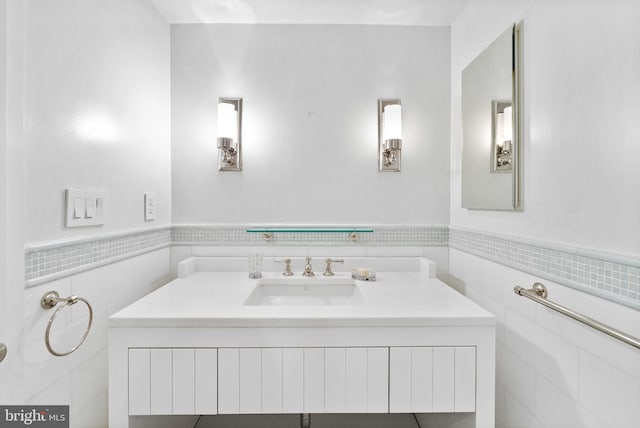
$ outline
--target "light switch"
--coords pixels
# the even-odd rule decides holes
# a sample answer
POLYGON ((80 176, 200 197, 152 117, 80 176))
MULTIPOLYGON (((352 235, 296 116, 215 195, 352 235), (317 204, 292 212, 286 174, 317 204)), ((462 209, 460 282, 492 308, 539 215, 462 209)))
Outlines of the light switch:
POLYGON ((96 198, 92 197, 89 197, 85 198, 85 204, 86 208, 85 217, 90 219, 95 217, 96 215, 96 198))
POLYGON ((65 189, 65 203, 66 207, 65 220, 65 226, 69 228, 75 227, 100 226, 104 224, 105 211, 104 208, 106 193, 98 190, 70 189, 65 189))
POLYGON ((145 221, 151 221, 155 220, 156 208, 156 198, 154 193, 145 193, 144 197, 145 217, 144 215, 145 221))
POLYGON ((77 198, 73 198, 73 218, 76 219, 82 218, 84 214, 84 207, 83 198, 75 197, 77 198))

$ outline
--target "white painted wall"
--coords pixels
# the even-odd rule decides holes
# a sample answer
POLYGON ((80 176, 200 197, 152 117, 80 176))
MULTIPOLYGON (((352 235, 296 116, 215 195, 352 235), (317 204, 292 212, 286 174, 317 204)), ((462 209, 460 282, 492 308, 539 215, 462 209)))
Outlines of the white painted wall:
MULTIPOLYGON (((6 91, 6 145, 2 143, 3 178, 0 194, 7 209, 1 226, 6 238, 0 255, 8 268, 0 280, 2 303, 8 325, 9 354, 1 369, 4 404, 70 404, 72 426, 77 428, 106 427, 106 380, 107 316, 169 280, 171 250, 167 248, 29 289, 24 290, 24 246, 28 243, 40 243, 162 225, 170 223, 169 26, 147 0, 68 0, 52 2, 47 0, 7 1, 6 25, 7 54, 3 56, 2 84, 6 91), (40 308, 40 299, 47 290, 56 290, 63 296, 75 294, 88 298, 94 308, 94 325, 86 343, 72 355, 60 358, 47 354, 43 339, 47 321, 53 312, 40 308), (69 186, 95 187, 108 192, 107 223, 104 227, 67 230, 63 227, 63 190, 69 186), (153 223, 143 222, 143 191, 154 191, 158 197, 158 219, 153 223)), ((87 313, 78 305, 62 312, 53 329, 54 345, 62 349, 72 346, 82 333, 87 313)))
POLYGON ((449 97, 449 29, 445 27, 414 27, 327 25, 172 25, 171 38, 173 223, 183 223, 412 224, 446 223, 448 219, 449 97), (217 172, 216 125, 216 103, 220 96, 240 96, 244 98, 243 131, 243 172, 217 172), (402 98, 403 110, 403 146, 402 173, 379 173, 377 169, 377 98, 402 98))
MULTIPOLYGON (((640 3, 625 0, 605 1, 496 0, 471 0, 452 28, 451 225, 631 255, 640 256, 640 200, 637 196, 640 171, 636 164, 640 156, 640 124, 636 118, 640 116, 640 52, 636 41, 640 39, 640 3), (475 56, 513 22, 523 20, 523 154, 524 212, 469 211, 460 208, 461 123, 460 82, 461 71, 475 56)), ((512 293, 515 285, 529 287, 538 278, 451 248, 449 262, 450 284, 498 316, 497 379, 497 427, 637 427, 636 403, 640 401, 640 375, 637 350, 512 293)), ((640 313, 631 309, 543 280, 549 288, 550 299, 639 337, 640 313)))
POLYGON ((25 8, 25 87, 24 96, 26 191, 27 199, 24 213, 26 224, 26 242, 35 243, 168 224, 171 210, 169 121, 170 117, 169 78, 169 25, 147 0, 67 0, 63 1, 27 0, 25 8), (108 192, 105 207, 106 222, 104 226, 69 230, 64 228, 63 192, 66 187, 96 188, 108 192), (155 222, 144 223, 143 196, 145 191, 157 193, 157 217, 155 222))
MULTIPOLYGON (((7 202, 7 178, 6 168, 8 159, 7 154, 7 114, 6 110, 7 84, 7 7, 6 0, 0 0, 0 100, 4 100, 0 104, 0 220, 0 303, 0 338, 0 343, 6 346, 9 341, 8 337, 9 333, 8 325, 7 278, 7 244, 7 212, 6 208, 7 202)), ((0 402, 7 402, 9 393, 7 382, 3 382, 0 386, 0 402)), ((0 365, 0 377, 4 379, 8 372, 7 363, 0 365)))
POLYGON ((640 38, 640 3, 630 0, 588 1, 515 0, 507 2, 496 0, 471 0, 452 27, 451 135, 452 139, 451 224, 483 230, 638 256, 640 252, 640 199, 638 195, 640 147, 640 102, 640 53, 637 42, 640 38), (523 191, 524 211, 520 213, 464 210, 460 208, 461 122, 461 71, 470 62, 509 25, 523 19, 523 191))
POLYGON ((23 133, 24 125, 22 113, 23 109, 24 52, 21 48, 24 43, 23 18, 25 5, 21 2, 4 1, 3 29, 5 46, 3 62, 4 77, 2 81, 5 91, 2 101, 5 105, 5 131, 2 149, 2 194, 3 222, 0 227, 3 231, 1 254, 4 264, 0 270, 0 288, 4 294, 0 309, 2 310, 3 336, 2 341, 7 344, 8 351, 7 356, 0 366, 0 375, 3 385, 0 392, 4 398, 3 402, 10 404, 20 404, 24 396, 24 387, 22 381, 23 368, 19 344, 22 332, 20 320, 24 317, 23 305, 17 304, 23 300, 24 260, 24 229, 23 224, 24 208, 24 154, 23 133))

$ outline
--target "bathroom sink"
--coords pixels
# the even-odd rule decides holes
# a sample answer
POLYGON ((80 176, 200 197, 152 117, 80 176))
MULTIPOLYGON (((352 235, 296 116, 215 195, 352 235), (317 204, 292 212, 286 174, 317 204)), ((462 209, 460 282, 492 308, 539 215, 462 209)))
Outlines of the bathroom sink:
POLYGON ((354 280, 346 278, 314 278, 301 278, 263 279, 257 285, 244 303, 245 306, 307 306, 330 305, 359 305, 364 302, 360 291, 354 280))

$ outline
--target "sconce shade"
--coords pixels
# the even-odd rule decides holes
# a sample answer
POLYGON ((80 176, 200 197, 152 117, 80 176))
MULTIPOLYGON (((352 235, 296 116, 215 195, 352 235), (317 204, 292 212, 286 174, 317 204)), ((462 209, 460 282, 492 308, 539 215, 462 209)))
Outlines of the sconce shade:
POLYGON ((513 141, 513 113, 512 105, 504 108, 502 128, 502 137, 501 141, 513 141))
POLYGON ((218 123, 218 148, 229 148, 238 138, 238 114, 233 104, 225 102, 219 102, 217 115, 218 123))
POLYGON ((391 104, 385 106, 383 112, 383 139, 388 148, 401 148, 402 133, 401 118, 401 104, 391 104))
POLYGON ((495 144, 499 146, 502 146, 504 141, 504 122, 505 114, 503 113, 497 113, 496 115, 495 134, 495 144))

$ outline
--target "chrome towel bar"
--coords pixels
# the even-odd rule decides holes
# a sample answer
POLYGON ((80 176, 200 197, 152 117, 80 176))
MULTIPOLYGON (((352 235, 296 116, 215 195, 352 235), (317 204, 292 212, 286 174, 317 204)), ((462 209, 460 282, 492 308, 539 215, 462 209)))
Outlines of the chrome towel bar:
POLYGON ((543 284, 536 282, 531 289, 525 289, 519 286, 514 287, 514 292, 519 295, 523 296, 563 314, 595 329, 619 340, 625 343, 640 349, 640 339, 625 333, 591 318, 575 312, 565 307, 546 299, 548 293, 546 288, 543 284))

